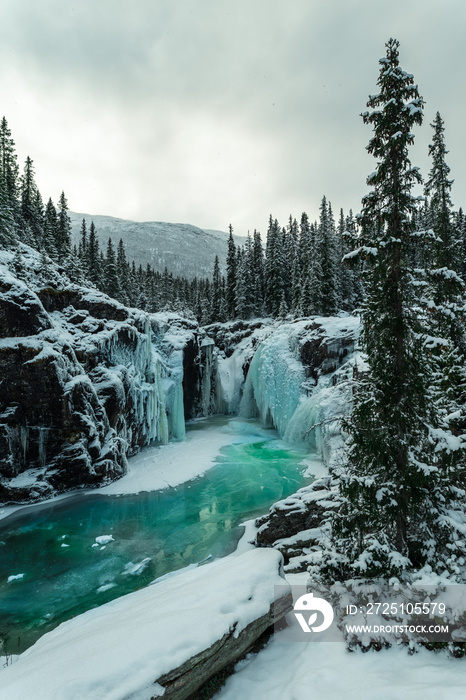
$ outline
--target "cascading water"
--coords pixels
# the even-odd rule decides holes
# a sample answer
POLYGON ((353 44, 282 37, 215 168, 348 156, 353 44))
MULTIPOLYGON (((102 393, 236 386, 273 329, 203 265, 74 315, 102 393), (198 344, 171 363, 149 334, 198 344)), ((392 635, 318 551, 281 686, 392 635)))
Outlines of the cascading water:
POLYGON ((265 426, 276 428, 282 438, 302 396, 302 385, 305 379, 305 373, 303 365, 296 357, 291 348, 289 329, 286 325, 279 328, 260 345, 253 358, 247 375, 240 407, 240 415, 248 418, 259 417, 265 426))
POLYGON ((136 415, 136 423, 140 425, 147 444, 155 440, 166 445, 171 437, 177 439, 182 438, 185 433, 185 425, 183 401, 183 351, 170 346, 169 350, 163 347, 163 332, 155 334, 149 319, 145 319, 144 333, 134 332, 132 347, 120 342, 116 334, 112 337, 110 346, 107 351, 114 369, 110 366, 109 371, 115 375, 115 384, 121 383, 119 376, 119 368, 123 365, 130 374, 129 390, 136 415))
POLYGON ((214 341, 211 338, 207 337, 202 340, 200 349, 201 359, 200 368, 201 366, 201 386, 202 408, 202 416, 208 416, 211 400, 211 393, 212 383, 211 381, 212 369, 213 349, 215 345, 214 341))
POLYGON ((288 444, 305 445, 322 456, 327 463, 334 459, 342 444, 341 423, 340 419, 346 415, 351 397, 347 381, 352 373, 352 364, 347 361, 353 349, 358 326, 358 318, 319 319, 319 324, 312 324, 308 321, 282 325, 262 342, 254 355, 247 375, 240 406, 240 415, 250 418, 258 417, 265 426, 275 428, 288 444), (306 342, 315 342, 315 355, 318 359, 318 366, 313 368, 313 376, 317 375, 317 380, 306 377, 306 370, 301 360, 301 351, 306 342), (324 342, 324 350, 320 351, 320 342, 324 342))
POLYGON ((284 440, 290 444, 308 444, 311 450, 319 453, 327 464, 337 457, 338 450, 343 447, 341 428, 341 419, 347 414, 350 400, 350 392, 348 382, 353 370, 352 364, 346 363, 332 374, 321 376, 316 386, 312 388, 308 396, 302 396, 284 434, 284 440))

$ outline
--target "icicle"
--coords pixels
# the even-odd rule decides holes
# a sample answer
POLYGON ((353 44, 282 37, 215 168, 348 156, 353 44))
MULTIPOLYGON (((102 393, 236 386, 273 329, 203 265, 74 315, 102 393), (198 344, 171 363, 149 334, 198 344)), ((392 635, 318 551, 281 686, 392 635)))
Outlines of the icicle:
POLYGON ((170 431, 172 436, 177 439, 183 438, 185 434, 184 399, 183 395, 182 376, 180 380, 174 381, 173 386, 170 416, 171 420, 170 425, 170 431))
POLYGON ((38 452, 39 462, 43 468, 46 466, 46 447, 48 431, 48 428, 44 427, 38 427, 38 452))
POLYGON ((211 400, 211 384, 212 362, 214 342, 211 338, 207 337, 202 340, 200 352, 201 352, 201 366, 202 378, 201 385, 202 407, 202 415, 208 417, 211 400))
POLYGON ((157 436, 162 444, 167 444, 169 439, 169 435, 168 422, 165 404, 165 398, 162 386, 161 376, 162 366, 158 361, 156 369, 156 376, 157 398, 159 399, 156 413, 158 421, 158 427, 157 436))
POLYGON ((21 426, 20 430, 20 434, 21 444, 22 448, 23 462, 26 463, 26 456, 28 448, 28 444, 29 430, 27 426, 21 426))
POLYGON ((151 367, 153 359, 152 356, 152 340, 151 336, 152 334, 151 325, 148 317, 147 316, 145 323, 146 346, 146 353, 147 364, 148 368, 151 367))

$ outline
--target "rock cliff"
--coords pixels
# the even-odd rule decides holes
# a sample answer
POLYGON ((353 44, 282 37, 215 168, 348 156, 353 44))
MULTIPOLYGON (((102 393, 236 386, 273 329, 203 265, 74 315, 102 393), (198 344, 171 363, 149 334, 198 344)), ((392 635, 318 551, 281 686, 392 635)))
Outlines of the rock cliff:
POLYGON ((0 367, 1 375, 0 414, 0 501, 4 503, 38 500, 56 493, 78 487, 96 486, 118 478, 125 470, 127 457, 154 440, 164 443, 171 437, 182 437, 184 433, 183 384, 183 350, 189 343, 196 352, 198 324, 169 314, 152 315, 133 309, 128 309, 101 293, 70 284, 60 272, 51 268, 45 284, 40 275, 38 255, 30 249, 22 252, 27 265, 20 278, 11 272, 6 252, 0 262, 0 367))

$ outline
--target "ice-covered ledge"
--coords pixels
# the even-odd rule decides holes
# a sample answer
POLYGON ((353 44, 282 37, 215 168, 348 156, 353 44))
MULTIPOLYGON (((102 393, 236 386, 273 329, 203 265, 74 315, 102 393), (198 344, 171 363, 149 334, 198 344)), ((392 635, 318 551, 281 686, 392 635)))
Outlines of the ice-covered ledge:
MULTIPOLYGON (((0 696, 7 698, 34 698, 38 700, 146 700, 159 696, 179 700, 188 697, 216 672, 239 658, 274 621, 274 585, 284 586, 281 553, 271 549, 254 549, 218 560, 210 564, 171 575, 146 588, 89 611, 63 624, 43 637, 0 675, 0 696)), ((283 598, 278 618, 291 609, 290 599, 283 598)))

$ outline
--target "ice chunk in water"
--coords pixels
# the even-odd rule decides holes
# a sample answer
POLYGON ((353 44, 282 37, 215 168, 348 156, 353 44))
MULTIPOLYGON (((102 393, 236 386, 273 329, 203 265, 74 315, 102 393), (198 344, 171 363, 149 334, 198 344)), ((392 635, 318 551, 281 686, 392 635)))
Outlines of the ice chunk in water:
POLYGON ((112 541, 114 541, 114 539, 112 535, 103 535, 95 537, 95 540, 98 545, 105 545, 112 541))

